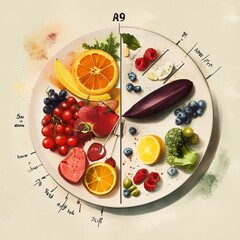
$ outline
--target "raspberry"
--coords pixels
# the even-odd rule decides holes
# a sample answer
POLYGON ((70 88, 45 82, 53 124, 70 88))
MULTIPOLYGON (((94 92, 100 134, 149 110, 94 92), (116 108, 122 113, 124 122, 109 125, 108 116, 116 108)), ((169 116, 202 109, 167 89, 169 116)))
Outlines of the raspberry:
POLYGON ((147 68, 148 64, 147 60, 144 58, 137 58, 135 61, 135 65, 136 69, 140 70, 138 71, 143 71, 147 68))
POLYGON ((140 184, 141 183, 147 178, 149 173, 147 169, 143 168, 139 170, 138 170, 133 178, 133 182, 136 184, 140 184))
POLYGON ((148 178, 148 179, 144 181, 144 187, 147 191, 151 191, 155 190, 156 186, 157 186, 155 182, 148 178))
POLYGON ((161 178, 160 177, 159 173, 157 172, 151 172, 148 177, 148 180, 149 178, 152 182, 156 183, 159 182, 161 178))
POLYGON ((152 48, 148 48, 145 52, 144 54, 144 58, 149 61, 153 61, 156 60, 158 55, 156 50, 152 48))

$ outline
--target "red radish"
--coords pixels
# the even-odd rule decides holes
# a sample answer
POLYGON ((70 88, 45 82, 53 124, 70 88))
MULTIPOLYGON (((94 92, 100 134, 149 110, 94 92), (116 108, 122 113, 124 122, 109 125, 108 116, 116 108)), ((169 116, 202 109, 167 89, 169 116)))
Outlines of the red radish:
POLYGON ((71 183, 75 184, 79 182, 85 172, 87 165, 88 165, 87 158, 85 151, 81 148, 76 147, 72 149, 67 157, 60 162, 58 169, 61 176, 66 180, 71 183))

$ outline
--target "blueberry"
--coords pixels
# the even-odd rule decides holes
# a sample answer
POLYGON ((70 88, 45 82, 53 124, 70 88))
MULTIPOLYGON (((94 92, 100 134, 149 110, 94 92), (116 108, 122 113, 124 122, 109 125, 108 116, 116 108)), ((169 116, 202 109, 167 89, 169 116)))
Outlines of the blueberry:
POLYGON ((128 157, 132 155, 133 151, 131 148, 127 147, 128 148, 125 148, 123 152, 124 152, 124 154, 128 157))
POLYGON ((180 125, 184 122, 179 118, 177 117, 175 120, 176 125, 180 125))
POLYGON ((55 90, 53 89, 49 89, 48 92, 50 96, 52 93, 55 93, 55 90))
POLYGON ((180 113, 176 116, 182 120, 184 120, 187 116, 187 115, 183 110, 182 112, 178 112, 180 113))
POLYGON ((59 93, 59 97, 63 99, 64 98, 67 96, 67 91, 65 90, 61 90, 59 93))
POLYGON ((196 112, 198 116, 202 116, 204 112, 205 111, 201 108, 198 108, 196 111, 196 112))
POLYGON ((187 113, 186 114, 190 115, 192 113, 193 109, 189 107, 187 107, 183 110, 187 113))
POLYGON ((180 108, 176 108, 174 111, 174 115, 177 116, 181 111, 182 113, 182 109, 180 108))
POLYGON ((198 115, 196 109, 194 109, 191 114, 192 119, 193 118, 196 118, 198 115))
POLYGON ((131 92, 134 88, 134 87, 132 83, 128 83, 126 86, 127 91, 131 92))
POLYGON ((192 119, 189 115, 184 121, 185 124, 190 124, 192 120, 192 119))
POLYGON ((190 101, 188 105, 188 107, 189 107, 193 109, 197 108, 198 107, 198 103, 195 101, 190 101))
POLYGON ((134 86, 134 89, 133 87, 134 92, 139 93, 137 92, 141 92, 142 89, 141 86, 137 85, 139 86, 134 86))
POLYGON ((50 95, 50 99, 54 101, 58 101, 59 99, 59 95, 55 92, 50 95))
POLYGON ((44 98, 44 104, 48 106, 50 106, 52 104, 52 100, 49 98, 44 98))
POLYGON ((43 111, 45 114, 49 114, 52 113, 53 110, 52 107, 46 105, 46 106, 43 107, 43 111))
POLYGON ((174 167, 170 167, 167 171, 168 175, 171 176, 175 176, 178 172, 176 168, 174 167))
POLYGON ((138 130, 134 127, 130 127, 129 129, 129 133, 132 135, 135 135, 137 131, 138 130))
POLYGON ((204 109, 206 106, 206 101, 202 100, 201 99, 198 103, 198 107, 202 109, 204 109))
POLYGON ((130 81, 134 82, 137 78, 136 74, 134 72, 130 72, 129 74, 128 72, 128 77, 130 81))
POLYGON ((127 189, 124 189, 123 192, 124 197, 128 198, 129 196, 130 198, 131 192, 131 191, 127 189))

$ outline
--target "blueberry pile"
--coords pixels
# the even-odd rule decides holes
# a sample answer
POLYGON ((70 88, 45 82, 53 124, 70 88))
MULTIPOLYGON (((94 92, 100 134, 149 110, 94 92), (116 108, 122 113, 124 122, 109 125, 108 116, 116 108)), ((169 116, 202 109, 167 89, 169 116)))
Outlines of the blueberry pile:
POLYGON ((175 121, 176 125, 186 124, 190 124, 193 118, 196 118, 203 115, 206 107, 206 101, 202 100, 198 101, 190 101, 185 108, 178 108, 174 110, 174 114, 176 117, 175 121))
MULTIPOLYGON (((126 86, 127 91, 131 92, 132 91, 136 92, 137 93, 141 92, 142 89, 141 86, 137 85, 135 87, 132 83, 128 83, 126 86)), ((137 77, 135 73, 134 72, 130 72, 129 74, 128 72, 128 78, 131 82, 135 82, 137 79, 137 77)))
POLYGON ((48 97, 44 98, 44 101, 43 101, 45 105, 43 108, 43 112, 46 114, 48 114, 52 113, 54 108, 56 107, 62 102, 66 100, 67 92, 66 90, 60 90, 59 94, 58 92, 57 94, 54 89, 50 89, 47 91, 48 97))

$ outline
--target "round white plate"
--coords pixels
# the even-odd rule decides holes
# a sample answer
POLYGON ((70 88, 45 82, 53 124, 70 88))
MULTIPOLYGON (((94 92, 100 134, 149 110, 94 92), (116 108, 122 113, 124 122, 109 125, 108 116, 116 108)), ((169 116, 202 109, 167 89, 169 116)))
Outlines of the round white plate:
MULTIPOLYGON (((107 195, 99 197, 92 194, 87 191, 81 182, 75 185, 69 183, 62 178, 58 172, 58 166, 63 157, 42 147, 41 120, 45 114, 42 112, 43 104, 43 100, 46 96, 46 89, 49 87, 58 90, 57 87, 51 84, 50 80, 54 75, 53 68, 54 60, 57 58, 67 65, 71 62, 73 57, 77 54, 83 51, 82 47, 82 43, 86 42, 90 44, 94 43, 95 40, 104 41, 112 31, 119 42, 120 39, 119 29, 105 29, 95 31, 78 38, 64 47, 54 56, 50 59, 38 77, 31 98, 29 113, 29 123, 30 133, 34 147, 40 160, 47 171, 57 183, 70 193, 87 202, 101 206, 115 208, 124 208, 144 205, 160 199, 168 195, 183 185, 191 175, 180 170, 178 175, 174 177, 168 176, 167 171, 169 166, 164 159, 153 166, 142 165, 137 158, 136 150, 136 146, 138 139, 147 134, 155 134, 159 136, 163 139, 166 133, 170 128, 175 127, 175 118, 172 108, 161 115, 157 115, 148 119, 136 120, 125 119, 123 138, 118 138, 117 144, 113 156, 117 162, 118 180, 117 185, 113 191, 107 195), (123 197, 122 192, 123 188, 121 182, 126 176, 133 176, 137 170, 143 167, 151 171, 156 171, 160 172, 161 180, 156 190, 150 193, 145 190, 142 184, 138 186, 141 192, 141 196, 128 198, 123 197), (130 159, 123 154, 124 147, 131 147, 134 153, 130 159), (131 125, 138 129, 138 133, 135 137, 128 133, 128 129, 131 125)), ((142 56, 145 50, 150 47, 157 49, 161 53, 167 50, 158 63, 171 62, 176 66, 184 64, 168 81, 184 78, 193 81, 194 85, 194 91, 182 102, 178 105, 186 104, 190 100, 197 100, 204 99, 207 103, 207 109, 203 116, 193 120, 191 124, 195 132, 199 134, 201 141, 195 148, 200 153, 199 164, 207 150, 211 135, 213 123, 213 109, 210 91, 206 82, 200 70, 193 60, 187 56, 185 52, 172 42, 161 35, 141 29, 125 27, 120 28, 121 33, 129 33, 134 35, 140 42, 142 47, 129 56, 134 57, 142 56)), ((143 73, 136 70, 134 66, 134 59, 122 57, 122 61, 120 65, 121 77, 117 87, 121 87, 121 103, 122 113, 129 109, 132 105, 147 94, 163 85, 163 81, 150 81, 143 73), (137 94, 132 92, 130 93, 126 91, 126 85, 129 81, 127 75, 130 71, 134 71, 137 75, 138 79, 135 84, 141 86, 143 91, 137 94)), ((116 136, 112 136, 106 146, 107 150, 107 156, 109 156, 116 136)), ((84 148, 86 151, 91 142, 88 142, 84 148)), ((104 140, 94 139, 93 141, 100 142, 104 142, 104 140)))

